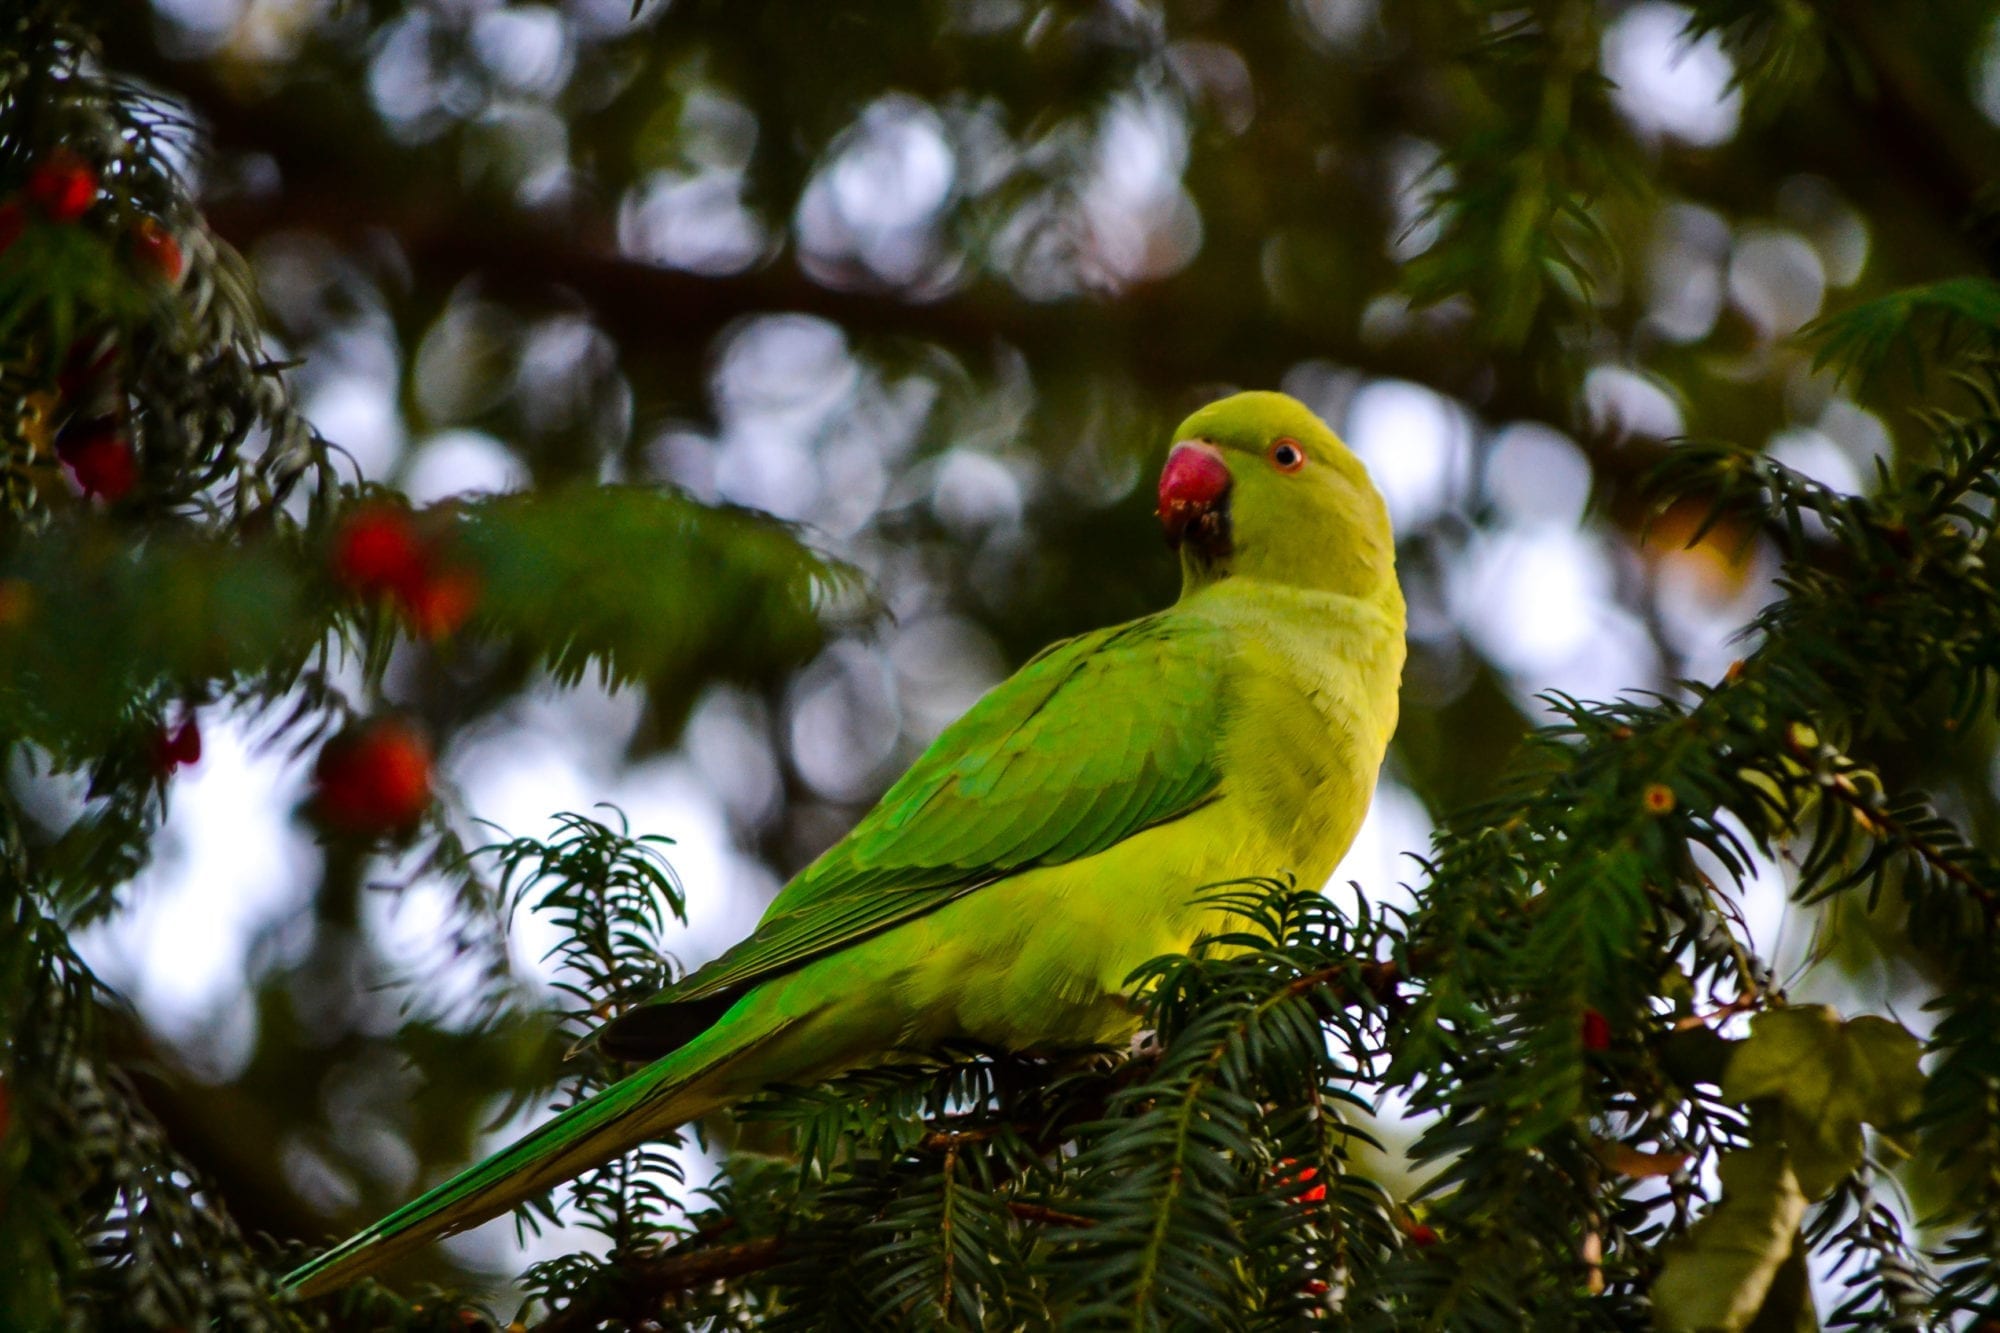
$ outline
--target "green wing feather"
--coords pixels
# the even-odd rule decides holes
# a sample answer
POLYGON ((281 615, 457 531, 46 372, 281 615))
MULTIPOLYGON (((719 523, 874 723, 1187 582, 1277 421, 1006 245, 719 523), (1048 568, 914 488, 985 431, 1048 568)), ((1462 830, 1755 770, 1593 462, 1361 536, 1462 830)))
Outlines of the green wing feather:
POLYGON ((1147 827, 1177 818, 1213 798, 1220 780, 1216 760, 1230 650, 1224 630, 1170 611, 1054 644, 991 692, 941 735, 850 834, 784 888, 752 935, 604 1031, 607 1050, 659 1051, 655 1042, 628 1043, 643 1030, 676 1031, 655 1006, 685 1006, 698 1014, 756 982, 926 912, 1013 872, 1088 857, 1147 827))

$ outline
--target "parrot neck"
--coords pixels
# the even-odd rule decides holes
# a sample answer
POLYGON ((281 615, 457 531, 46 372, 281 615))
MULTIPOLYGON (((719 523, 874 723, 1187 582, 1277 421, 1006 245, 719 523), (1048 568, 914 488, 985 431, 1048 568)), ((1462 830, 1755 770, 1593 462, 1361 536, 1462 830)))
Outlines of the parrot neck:
POLYGON ((1288 682, 1292 698, 1309 700, 1320 715, 1324 736, 1344 739, 1370 782, 1396 723, 1401 676, 1406 656, 1406 622, 1404 602, 1393 579, 1378 595, 1360 597, 1238 575, 1209 585, 1179 603, 1175 612, 1226 628, 1270 677, 1288 682))
POLYGON ((1317 626, 1338 623, 1346 633, 1361 626, 1400 646, 1406 627, 1405 606, 1398 583, 1392 578, 1363 595, 1241 575, 1226 578, 1212 578, 1199 585, 1185 587, 1179 605, 1213 620, 1228 622, 1244 616, 1269 622, 1275 611, 1279 619, 1317 626))
POLYGON ((1262 586, 1328 594, 1370 603, 1395 604, 1399 613, 1403 603, 1395 573, 1393 544, 1386 539, 1349 541, 1329 552, 1329 557, 1302 564, 1288 564, 1276 570, 1264 569, 1254 548, 1214 558, 1185 547, 1181 553, 1183 602, 1216 585, 1247 582, 1262 586))

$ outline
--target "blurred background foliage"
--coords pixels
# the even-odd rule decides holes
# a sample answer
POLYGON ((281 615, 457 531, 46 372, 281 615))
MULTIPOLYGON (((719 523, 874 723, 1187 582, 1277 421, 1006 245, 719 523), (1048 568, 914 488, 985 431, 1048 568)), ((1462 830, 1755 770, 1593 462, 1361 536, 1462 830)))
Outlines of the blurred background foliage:
MULTIPOLYGON (((136 1004, 117 1026, 142 1098, 247 1229, 312 1240, 371 1218, 476 1151, 550 1074, 555 1045, 529 1014, 554 977, 547 924, 520 920, 507 957, 473 942, 452 855, 487 832, 544 833, 554 812, 615 800, 641 831, 671 835, 691 923, 668 942, 690 964, 718 951, 980 691, 1052 639, 1161 605, 1178 580, 1150 516, 1150 477, 1177 417, 1226 387, 1285 387, 1321 412, 1365 457, 1391 502, 1412 618, 1404 719, 1370 826, 1344 873, 1392 902, 1435 818, 1486 795, 1550 688, 1587 698, 1719 677, 1743 648, 1731 637, 1773 594, 1776 551, 1753 526, 1647 507, 1636 482, 1685 436, 1750 445, 1844 492, 1905 470, 1935 378, 1891 355, 1868 377, 1819 371, 1798 330, 1831 310, 2000 261, 2000 8, 1971 0, 1606 2, 889 0, 866 6, 600 0, 99 0, 79 13, 102 45, 92 60, 187 128, 160 141, 262 304, 241 356, 287 388, 301 424, 245 386, 268 442, 236 492, 282 510, 268 474, 376 484, 448 509, 488 587, 483 633, 388 640, 364 623, 276 710, 228 693, 198 699, 204 757, 161 784, 163 830, 77 948, 136 1004), (278 717, 340 696, 395 706, 429 735, 449 808, 400 855, 320 838, 298 814, 311 757, 278 717), (587 498, 586 482, 630 483, 777 516, 844 571, 772 545, 767 567, 648 545, 673 515, 587 498), (568 600, 594 627, 569 645, 536 636, 568 600), (757 622, 767 578, 812 615, 757 622), (532 1001, 482 1027, 496 976, 532 1001), (617 563, 562 561, 581 534, 617 563), (546 494, 553 510, 473 496, 546 494)), ((1775 865, 1745 903, 1757 941, 1782 970, 1827 955, 1819 997, 1890 1009, 1927 963, 1861 915, 1788 907, 1775 865)), ((1926 790, 1976 834, 2000 833, 1993 726, 1983 721, 1949 745, 1889 746, 1885 780, 1926 790)), ((238 583, 325 610, 324 574, 281 546, 232 554, 190 545, 180 573, 225 621, 238 583)), ((56 744, 8 752, 14 800, 52 827, 88 803, 56 744)), ((95 615, 160 604, 161 592, 50 555, 95 615)), ((504 1226, 447 1248, 474 1283, 517 1268, 504 1226)), ((301 500, 282 519, 316 541, 330 519, 301 500)), ((89 707, 84 680, 46 694, 46 709, 89 707)), ((160 501, 199 511, 213 489, 160 501)))

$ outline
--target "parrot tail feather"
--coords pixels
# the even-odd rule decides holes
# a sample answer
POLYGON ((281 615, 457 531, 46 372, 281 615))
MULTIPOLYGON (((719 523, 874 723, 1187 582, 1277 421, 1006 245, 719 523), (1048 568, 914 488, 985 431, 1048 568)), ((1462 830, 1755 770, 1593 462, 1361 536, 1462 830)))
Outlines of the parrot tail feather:
POLYGON ((713 1110, 729 1099, 709 1077, 791 1027, 785 1022, 715 1052, 712 1041, 698 1041, 642 1069, 554 1117, 505 1148, 446 1181, 288 1274, 283 1285, 298 1297, 311 1297, 336 1289, 436 1240, 479 1224, 586 1169, 713 1110))

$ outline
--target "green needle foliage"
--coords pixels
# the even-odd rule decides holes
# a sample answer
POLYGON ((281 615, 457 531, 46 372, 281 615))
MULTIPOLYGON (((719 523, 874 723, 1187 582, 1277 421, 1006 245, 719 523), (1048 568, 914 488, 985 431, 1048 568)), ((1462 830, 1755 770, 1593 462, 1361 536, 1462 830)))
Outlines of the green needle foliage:
MULTIPOLYGON (((1874 238, 1902 264, 1780 346, 1724 322, 1687 345, 1648 329, 1632 295, 1665 205, 1683 195, 1750 216, 1763 194, 1697 152, 1638 141, 1599 66, 1624 4, 1144 5, 639 6, 632 30, 560 28, 577 81, 535 103, 537 70, 496 58, 493 32, 563 21, 548 6, 344 6, 291 57, 343 81, 291 85, 246 44, 208 66, 147 44, 175 15, 27 0, 0 22, 0 1329, 694 1329, 1984 1330, 2000 1320, 2000 863, 1990 767, 2000 635, 2000 289, 1991 273, 1990 133, 1924 71, 1996 31, 1990 7, 1696 0, 1681 19, 1728 54, 1756 141, 1906 223, 1874 238), (1166 398, 1210 377, 1341 379, 1327 359, 1437 387, 1491 416, 1575 430, 1593 369, 1633 363, 1685 387, 1690 419, 1732 441, 1588 439, 1603 520, 1769 553, 1777 580, 1726 672, 1603 700, 1557 694, 1496 779, 1453 783, 1461 729, 1524 730, 1483 666, 1456 705, 1423 704, 1436 644, 1416 644, 1398 775, 1454 798, 1400 910, 1263 880, 1211 886, 1231 928, 1131 979, 1144 1037, 1129 1050, 899 1052, 821 1087, 782 1088, 603 1166, 520 1210, 519 1227, 578 1246, 487 1283, 438 1254, 315 1304, 292 1301, 275 1277, 329 1232, 475 1155, 493 1123, 581 1099, 620 1075, 580 1039, 669 980, 687 904, 667 840, 606 813, 559 815, 552 835, 491 841, 431 761, 533 688, 637 687, 642 746, 674 744, 707 690, 778 718, 796 667, 881 612, 975 606, 1012 656, 1141 604, 1143 507, 1068 510, 1031 544, 974 505, 912 499, 959 466, 1014 478, 1022 458, 957 450, 1036 431, 1060 438, 1049 490, 1113 492, 1166 398), (310 943, 255 996, 263 1042, 240 1074, 196 1090, 89 962, 88 929, 131 912, 200 717, 222 714, 316 770, 300 815, 318 832, 310 943), (508 438, 537 484, 418 508, 318 435, 247 263, 196 203, 204 136, 174 86, 240 151, 203 197, 271 250, 257 270, 308 289, 285 229, 394 233, 370 258, 387 342, 411 347, 407 413, 508 438), (853 557, 912 597, 881 596, 806 529, 647 477, 629 417, 684 445, 687 386, 746 322, 779 311, 855 351, 853 402, 918 422, 878 457, 828 435, 829 489, 880 501, 853 557), (934 226, 763 263, 834 205, 815 164, 866 139, 917 107, 955 163, 934 226), (1897 445, 1856 495, 1817 482, 1756 448, 1814 373, 1893 414, 1897 445), (721 178, 755 226, 749 259, 672 272, 593 248, 664 194, 721 178), (1189 165, 1136 243, 1091 191, 1116 135, 1164 118, 1187 130, 1149 143, 1189 165), (626 344, 628 381, 583 356, 506 408, 492 367, 529 326, 589 344, 582 307, 626 344), (366 897, 443 886, 448 904, 417 976, 389 976, 367 949, 366 897), (1783 973, 1747 928, 1746 898, 1773 879, 1828 932, 1801 968, 1783 973), (1910 1009, 1870 1014, 1815 1002, 1859 935, 1899 967, 1910 1009), (388 735, 410 803, 359 805, 341 745, 388 735), (532 207, 492 184, 532 158, 508 127, 585 146, 532 207), (507 929, 531 913, 555 930, 553 996, 518 979, 507 929), (437 107, 397 120, 395 61, 417 50, 447 73, 437 107), (1384 236, 1353 222, 1393 193, 1377 140, 1425 162, 1384 236), (351 1207, 272 1184, 284 1173, 356 1184, 351 1207), (410 1151, 400 1172, 371 1152, 386 1125, 410 1151), (1868 191, 1923 196, 1917 222, 1868 191), (254 221, 271 195, 312 215, 254 221), (246 113, 236 84, 280 88, 246 113)), ((796 865, 848 812, 789 769, 765 859, 796 865)), ((1421 524, 1402 554, 1414 605, 1436 612, 1456 518, 1421 524)), ((285 304, 338 309, 353 291, 313 290, 285 304)))

